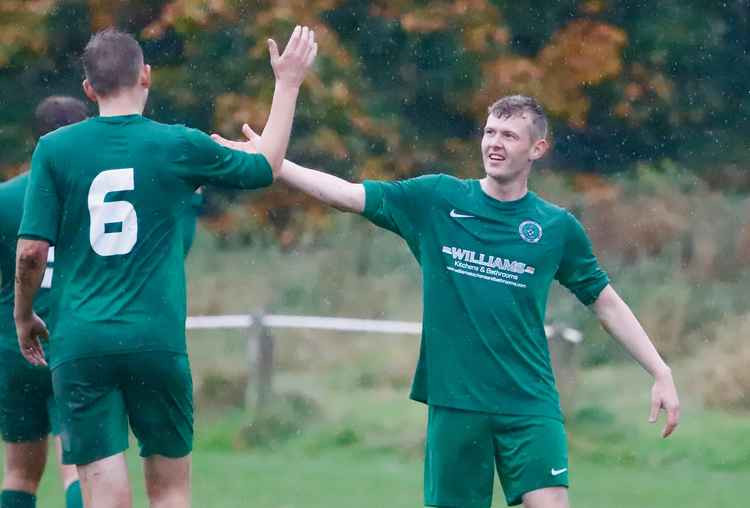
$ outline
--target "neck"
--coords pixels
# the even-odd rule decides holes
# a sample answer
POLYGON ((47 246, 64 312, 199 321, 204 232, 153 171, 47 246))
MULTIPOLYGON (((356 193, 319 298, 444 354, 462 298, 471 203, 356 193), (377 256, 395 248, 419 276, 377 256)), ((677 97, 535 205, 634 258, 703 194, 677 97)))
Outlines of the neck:
POLYGON ((507 182, 501 182, 488 176, 486 176, 480 180, 481 187, 484 193, 493 198, 500 201, 514 201, 522 198, 528 193, 527 178, 522 178, 507 182))
POLYGON ((142 114, 145 106, 144 101, 139 97, 134 96, 134 94, 122 93, 115 96, 103 98, 98 98, 99 116, 118 116, 125 115, 142 114))

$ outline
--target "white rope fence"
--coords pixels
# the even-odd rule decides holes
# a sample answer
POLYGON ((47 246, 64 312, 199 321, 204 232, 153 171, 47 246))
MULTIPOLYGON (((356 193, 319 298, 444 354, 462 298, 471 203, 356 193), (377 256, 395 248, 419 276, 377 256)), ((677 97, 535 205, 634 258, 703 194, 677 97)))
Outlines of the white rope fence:
MULTIPOLYGON (((271 332, 272 328, 325 330, 329 331, 419 335, 422 331, 422 324, 417 322, 312 316, 260 314, 250 314, 207 316, 189 316, 186 321, 186 329, 191 330, 239 329, 248 331, 248 359, 249 363, 247 393, 247 402, 258 408, 266 404, 272 395, 273 363, 275 340, 271 332), (254 383, 255 390, 250 389, 254 383)), ((583 337, 580 331, 570 328, 552 325, 546 325, 544 331, 550 340, 563 339, 558 344, 567 344, 564 349, 574 349, 574 345, 580 343, 583 337)))
MULTIPOLYGON (((421 334, 423 324, 416 322, 313 316, 287 315, 275 315, 271 314, 258 317, 251 315, 193 316, 187 318, 186 325, 187 330, 198 329, 241 329, 250 328, 258 324, 263 327, 274 328, 294 328, 336 331, 381 333, 392 334, 421 334)), ((549 338, 555 336, 572 343, 580 343, 583 338, 581 332, 571 328, 546 325, 545 332, 549 338)))

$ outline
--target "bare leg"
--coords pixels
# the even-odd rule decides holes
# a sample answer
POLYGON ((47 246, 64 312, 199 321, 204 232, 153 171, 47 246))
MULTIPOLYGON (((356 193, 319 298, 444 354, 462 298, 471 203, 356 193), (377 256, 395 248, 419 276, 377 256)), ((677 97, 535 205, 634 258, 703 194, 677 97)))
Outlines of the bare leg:
POLYGON ((124 453, 120 453, 85 465, 78 465, 77 467, 80 478, 85 508, 132 508, 132 495, 129 483, 127 465, 124 453))
POLYGON ((144 459, 144 468, 146 488, 151 508, 189 508, 191 504, 190 476, 191 472, 191 455, 176 459, 169 458, 159 455, 154 455, 144 459))
POLYGON ((523 504, 524 508, 569 508, 568 489, 564 487, 548 487, 529 492, 523 495, 523 504))
POLYGON ((47 436, 37 441, 14 443, 5 443, 5 455, 4 472, 2 484, 2 489, 20 491, 35 495, 45 467, 47 454, 47 436))
POLYGON ((65 490, 74 482, 79 479, 77 469, 75 465, 66 465, 62 463, 62 448, 61 439, 58 435, 54 437, 56 448, 61 480, 62 481, 64 490, 65 490))

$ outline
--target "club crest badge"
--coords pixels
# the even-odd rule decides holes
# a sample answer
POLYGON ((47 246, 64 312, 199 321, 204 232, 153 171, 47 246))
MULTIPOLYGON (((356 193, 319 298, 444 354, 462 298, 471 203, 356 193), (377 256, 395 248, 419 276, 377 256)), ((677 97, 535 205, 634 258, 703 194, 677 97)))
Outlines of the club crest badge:
POLYGON ((525 241, 529 243, 535 243, 539 242, 542 236, 543 231, 541 226, 537 222, 531 221, 523 221, 519 226, 519 233, 521 238, 525 241))

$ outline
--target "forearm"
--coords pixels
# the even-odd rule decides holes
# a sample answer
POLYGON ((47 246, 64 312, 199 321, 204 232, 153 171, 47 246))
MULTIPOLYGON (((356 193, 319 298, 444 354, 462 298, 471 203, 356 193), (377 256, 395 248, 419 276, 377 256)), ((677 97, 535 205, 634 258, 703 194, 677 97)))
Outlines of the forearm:
POLYGON ((640 365, 654 377, 658 377, 670 372, 669 368, 663 360, 645 331, 629 307, 614 290, 611 286, 607 286, 593 305, 593 309, 606 331, 614 338, 621 343, 640 365))
POLYGON ((362 213, 365 205, 365 193, 363 185, 352 183, 330 174, 307 168, 285 160, 278 176, 279 180, 296 189, 301 191, 322 202, 343 211, 362 213))
POLYGON ((15 299, 14 318, 19 319, 26 319, 30 317, 33 311, 33 299, 41 284, 46 266, 49 243, 39 240, 19 239, 17 246, 15 284, 15 299))
POLYGON ((261 136, 259 150, 267 159, 272 169, 274 177, 278 176, 287 148, 290 136, 299 88, 277 80, 273 97, 271 109, 268 120, 261 136))

